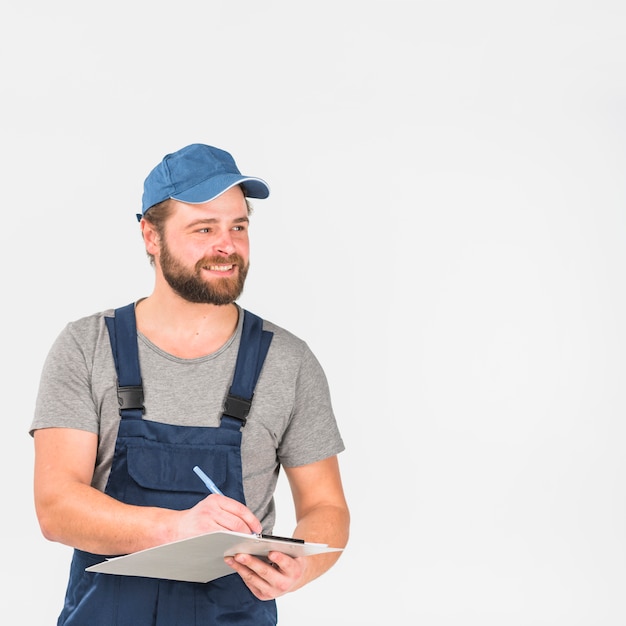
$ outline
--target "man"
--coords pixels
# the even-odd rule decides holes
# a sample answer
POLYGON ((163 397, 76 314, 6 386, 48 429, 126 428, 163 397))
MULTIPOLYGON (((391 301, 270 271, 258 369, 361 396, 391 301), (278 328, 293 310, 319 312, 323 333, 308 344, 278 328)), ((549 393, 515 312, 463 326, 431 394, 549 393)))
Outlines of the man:
POLYGON ((217 530, 271 534, 275 519, 273 494, 281 465, 290 483, 297 523, 293 537, 344 548, 348 538, 349 517, 336 457, 343 449, 322 368, 305 343, 282 328, 244 311, 235 303, 243 288, 249 264, 249 198, 266 198, 270 191, 263 179, 242 175, 229 153, 207 145, 194 144, 166 156, 145 179, 140 226, 148 256, 156 269, 153 294, 130 305, 71 322, 59 335, 45 361, 31 432, 35 443, 35 504, 43 536, 75 548, 64 606, 58 625, 228 624, 258 626, 277 623, 275 598, 301 587, 330 569, 340 552, 296 558, 272 551, 268 561, 244 554, 226 558, 234 573, 205 584, 84 572, 87 567, 104 560, 106 555, 121 555, 217 530), (210 494, 191 469, 197 465, 216 482, 218 493, 210 494))

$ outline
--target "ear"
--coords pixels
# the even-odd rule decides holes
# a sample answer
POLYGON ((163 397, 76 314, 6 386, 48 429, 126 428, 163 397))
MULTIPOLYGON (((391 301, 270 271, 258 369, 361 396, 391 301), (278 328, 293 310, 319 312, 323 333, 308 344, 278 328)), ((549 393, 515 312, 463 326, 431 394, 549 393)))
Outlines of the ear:
POLYGON ((160 239, 156 230, 152 224, 143 218, 140 223, 140 226, 147 253, 154 255, 159 252, 160 246, 160 239))

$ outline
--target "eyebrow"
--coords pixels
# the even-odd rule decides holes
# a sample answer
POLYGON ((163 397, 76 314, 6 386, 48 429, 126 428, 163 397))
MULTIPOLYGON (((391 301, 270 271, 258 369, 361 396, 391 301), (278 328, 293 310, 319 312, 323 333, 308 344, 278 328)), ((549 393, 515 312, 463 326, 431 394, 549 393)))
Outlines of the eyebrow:
MULTIPOLYGON (((214 218, 200 218, 202 219, 197 219, 187 224, 187 227, 193 227, 204 224, 215 224, 220 222, 221 220, 214 218)), ((237 218, 232 221, 233 224, 249 223, 249 218, 246 216, 237 218)))

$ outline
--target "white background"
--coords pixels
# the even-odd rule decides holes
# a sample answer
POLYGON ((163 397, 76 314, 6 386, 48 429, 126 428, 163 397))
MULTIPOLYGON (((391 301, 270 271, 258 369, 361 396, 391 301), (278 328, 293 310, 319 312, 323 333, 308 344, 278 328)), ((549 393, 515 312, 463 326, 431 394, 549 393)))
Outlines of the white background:
MULTIPOLYGON (((40 371, 49 346, 67 321, 150 294, 153 279, 136 223, 144 177, 163 155, 195 141, 231 150, 243 172, 268 179, 273 195, 257 203, 252 226, 252 268, 241 304, 306 339, 327 371, 347 451, 340 458, 353 520, 350 545, 336 567, 309 587, 278 601, 282 626, 333 625, 622 625, 626 622, 625 391, 626 79, 626 5, 616 1, 366 1, 111 1, 105 2, 7 2, 0 11, 2 224, 0 242, 3 300, 0 344, 3 352, 2 557, 3 598, 19 624, 52 625, 61 607, 71 551, 41 538, 32 506, 32 439, 28 436, 40 371)), ((291 504, 281 486, 278 531, 291 532, 291 504)))

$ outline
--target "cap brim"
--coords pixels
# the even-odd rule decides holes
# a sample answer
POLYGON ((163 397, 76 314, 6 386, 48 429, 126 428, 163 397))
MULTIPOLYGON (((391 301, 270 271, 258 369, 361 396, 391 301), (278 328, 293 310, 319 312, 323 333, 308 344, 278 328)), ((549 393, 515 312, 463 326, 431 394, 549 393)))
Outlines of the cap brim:
POLYGON ((224 174, 210 178, 184 191, 173 194, 169 197, 173 199, 190 204, 198 204, 208 202, 214 199, 229 189, 237 185, 242 185, 245 197, 260 199, 264 199, 268 197, 270 193, 269 185, 260 178, 249 177, 233 174, 224 174))

